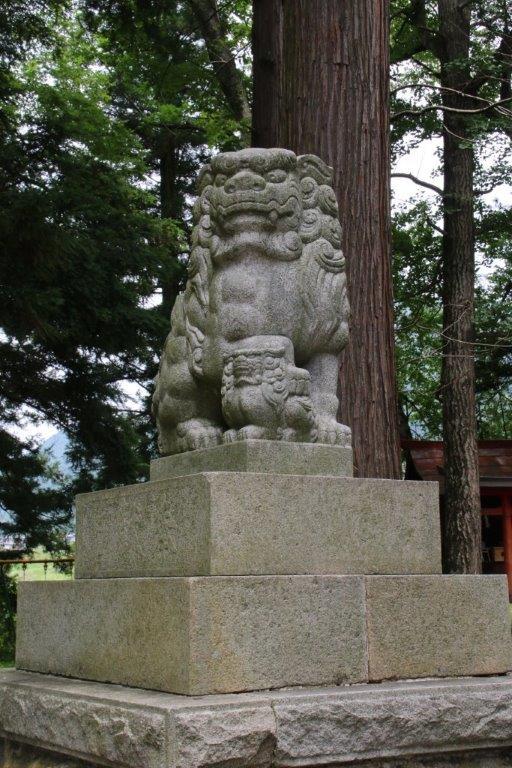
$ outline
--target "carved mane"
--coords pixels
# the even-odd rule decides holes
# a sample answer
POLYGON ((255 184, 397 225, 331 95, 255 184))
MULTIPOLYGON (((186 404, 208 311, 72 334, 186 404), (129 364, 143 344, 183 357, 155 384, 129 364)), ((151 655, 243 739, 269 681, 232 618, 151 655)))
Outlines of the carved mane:
MULTIPOLYGON (((300 258, 302 271, 301 292, 305 312, 309 322, 309 337, 334 338, 339 331, 340 318, 348 313, 344 275, 345 261, 341 248, 341 228, 337 217, 338 207, 332 184, 332 169, 315 156, 306 154, 295 158, 288 151, 284 157, 287 172, 295 162, 297 177, 300 187, 301 209, 298 230, 290 229, 290 233, 298 235, 297 244, 286 256, 278 247, 285 238, 282 234, 275 238, 277 245, 272 248, 271 257, 290 260, 300 258), (332 319, 318 327, 317 308, 321 300, 321 294, 326 292, 334 297, 332 319)), ((184 299, 185 304, 186 332, 190 371, 199 376, 203 373, 203 346, 209 309, 209 287, 213 269, 212 252, 213 229, 210 216, 214 179, 212 168, 210 164, 202 169, 198 182, 199 195, 193 209, 192 247, 188 265, 189 279, 184 299)))

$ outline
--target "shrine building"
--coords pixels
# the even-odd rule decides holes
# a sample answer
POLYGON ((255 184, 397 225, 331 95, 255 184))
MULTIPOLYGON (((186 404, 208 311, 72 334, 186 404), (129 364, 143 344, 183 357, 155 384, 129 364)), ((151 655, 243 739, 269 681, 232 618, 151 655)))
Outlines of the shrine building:
MULTIPOLYGON (((509 592, 512 599, 512 440, 482 440, 478 442, 479 454, 480 488, 482 521, 483 573, 506 573, 508 578, 509 592)), ((441 496, 441 515, 443 510, 444 472, 443 443, 439 441, 432 441, 408 439, 402 441, 402 448, 410 454, 407 476, 413 478, 438 482, 441 496)))

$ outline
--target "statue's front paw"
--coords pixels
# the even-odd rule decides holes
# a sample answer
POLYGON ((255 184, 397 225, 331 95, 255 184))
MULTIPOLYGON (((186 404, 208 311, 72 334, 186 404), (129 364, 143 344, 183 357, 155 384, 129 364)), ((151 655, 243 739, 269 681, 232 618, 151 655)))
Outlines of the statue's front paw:
POLYGON ((275 439, 275 433, 270 429, 255 425, 247 425, 237 430, 231 429, 226 431, 223 436, 223 442, 227 443, 232 442, 246 440, 252 440, 275 439))
POLYGON ((351 431, 349 427, 338 422, 331 417, 318 416, 316 424, 317 428, 317 437, 316 442, 324 444, 339 445, 345 447, 351 447, 351 431))
POLYGON ((235 429, 229 429, 224 432, 222 436, 222 442, 225 443, 232 443, 236 441, 237 439, 237 430, 235 429))
POLYGON ((222 442, 222 431, 221 427, 205 419, 192 419, 179 424, 176 429, 178 443, 180 447, 180 451, 185 451, 194 450, 212 447, 222 442))

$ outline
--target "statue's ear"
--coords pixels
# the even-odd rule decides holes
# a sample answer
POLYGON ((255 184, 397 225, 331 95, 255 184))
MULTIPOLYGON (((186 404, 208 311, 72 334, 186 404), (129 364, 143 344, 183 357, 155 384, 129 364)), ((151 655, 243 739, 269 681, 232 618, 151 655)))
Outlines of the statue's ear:
POLYGON ((207 164, 208 165, 203 166, 199 174, 197 182, 197 188, 199 195, 203 191, 205 187, 211 185, 213 182, 213 177, 211 165, 207 164))
POLYGON ((311 177, 319 184, 332 185, 333 169, 323 162, 320 158, 315 155, 308 154, 298 156, 297 161, 299 176, 300 178, 311 177))

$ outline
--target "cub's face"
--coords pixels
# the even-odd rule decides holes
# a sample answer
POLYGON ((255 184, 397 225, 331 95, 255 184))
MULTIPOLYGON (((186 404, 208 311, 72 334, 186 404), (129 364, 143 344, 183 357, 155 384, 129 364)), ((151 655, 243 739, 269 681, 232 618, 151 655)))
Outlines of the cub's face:
POLYGON ((209 209, 212 227, 218 234, 234 234, 240 231, 277 231, 284 232, 298 229, 302 210, 300 185, 297 170, 297 161, 295 155, 287 150, 273 149, 247 149, 239 152, 225 153, 214 158, 211 165, 212 183, 209 192, 209 209))

